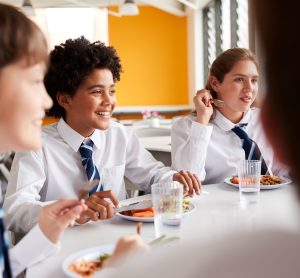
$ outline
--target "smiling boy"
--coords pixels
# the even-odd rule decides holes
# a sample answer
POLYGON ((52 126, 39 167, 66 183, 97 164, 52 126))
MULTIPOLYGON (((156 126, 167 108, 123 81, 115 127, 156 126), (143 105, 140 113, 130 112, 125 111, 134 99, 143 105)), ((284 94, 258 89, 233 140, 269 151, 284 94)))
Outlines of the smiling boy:
POLYGON ((82 224, 90 220, 96 221, 113 217, 114 212, 113 206, 118 204, 118 200, 125 199, 124 175, 138 186, 142 190, 149 191, 151 184, 161 181, 176 180, 184 184, 186 190, 191 194, 200 192, 200 184, 198 180, 193 174, 183 171, 177 173, 154 159, 152 155, 144 149, 135 135, 120 124, 110 120, 115 106, 115 82, 120 80, 121 65, 120 60, 114 48, 107 46, 100 42, 91 43, 83 37, 73 40, 68 40, 63 44, 56 46, 50 55, 50 67, 45 79, 45 86, 54 103, 48 114, 60 118, 59 122, 43 128, 44 145, 42 149, 34 152, 17 154, 13 163, 5 204, 9 228, 15 232, 27 232, 36 222, 40 207, 49 202, 64 197, 74 197, 83 183, 98 176, 100 182, 94 194, 90 195, 86 202, 89 209, 82 214, 78 222, 82 224), (84 158, 82 153, 82 144, 92 152, 92 167, 91 178, 84 167, 84 158), (108 202, 105 198, 111 199, 112 203, 108 202))

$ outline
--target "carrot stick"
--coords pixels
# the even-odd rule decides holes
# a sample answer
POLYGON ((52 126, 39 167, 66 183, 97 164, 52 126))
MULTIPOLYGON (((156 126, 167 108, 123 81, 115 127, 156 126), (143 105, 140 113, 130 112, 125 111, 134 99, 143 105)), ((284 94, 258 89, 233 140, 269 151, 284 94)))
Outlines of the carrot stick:
POLYGON ((137 212, 132 214, 133 217, 152 217, 154 216, 153 212, 149 211, 144 211, 146 212, 137 212))
POLYGON ((141 230, 143 223, 142 222, 138 222, 137 225, 137 234, 140 235, 141 235, 141 230))

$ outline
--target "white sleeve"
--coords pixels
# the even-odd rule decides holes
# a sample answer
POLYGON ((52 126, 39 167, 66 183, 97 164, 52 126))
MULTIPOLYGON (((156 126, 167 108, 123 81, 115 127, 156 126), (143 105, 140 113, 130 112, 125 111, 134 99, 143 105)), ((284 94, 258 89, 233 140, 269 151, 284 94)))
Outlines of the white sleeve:
POLYGON ((18 244, 9 250, 9 254, 13 276, 14 278, 21 272, 28 267, 32 266, 32 265, 45 259, 51 255, 55 253, 60 249, 60 245, 53 244, 43 233, 40 229, 38 225, 36 225, 18 244))
POLYGON ((207 126, 196 122, 190 117, 183 117, 175 120, 172 126, 171 135, 172 165, 172 169, 177 171, 184 170, 189 171, 197 175, 200 180, 203 181, 206 175, 205 170, 205 164, 207 153, 208 145, 210 141, 213 128, 212 126, 207 126))
POLYGON ((46 177, 42 150, 34 152, 18 153, 15 156, 12 166, 8 183, 7 191, 3 206, 6 215, 5 222, 8 229, 18 233, 25 233, 32 229, 32 228, 38 221, 41 207, 48 204, 50 202, 40 202, 41 197, 40 194, 44 184, 46 177))
POLYGON ((151 184, 163 181, 168 181, 172 180, 172 178, 176 171, 172 171, 170 167, 165 167, 162 162, 157 161, 150 152, 145 149, 137 137, 132 131, 128 131, 128 137, 126 159, 126 165, 125 176, 131 181, 135 184, 139 186, 141 190, 150 191, 150 186, 151 184))

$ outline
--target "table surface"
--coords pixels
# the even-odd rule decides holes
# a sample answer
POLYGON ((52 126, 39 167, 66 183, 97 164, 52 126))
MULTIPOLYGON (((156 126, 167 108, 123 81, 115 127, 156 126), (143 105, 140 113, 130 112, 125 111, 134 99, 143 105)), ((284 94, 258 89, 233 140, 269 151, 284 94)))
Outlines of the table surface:
POLYGON ((150 137, 140 137, 139 139, 144 147, 148 150, 150 151, 154 151, 171 152, 171 136, 152 136, 150 137))
MULTIPOLYGON (((149 127, 150 125, 150 120, 146 120, 140 119, 142 120, 120 120, 119 122, 124 125, 128 127, 149 127)), ((164 119, 159 119, 159 127, 163 127, 163 128, 167 127, 171 128, 172 123, 172 119, 166 119, 162 118, 164 119)))
POLYGON ((153 105, 151 106, 117 106, 114 110, 114 114, 132 114, 130 113, 142 114, 142 112, 147 110, 150 111, 156 111, 160 113, 169 112, 175 112, 184 111, 188 111, 193 109, 193 106, 191 105, 153 105))
MULTIPOLYGON (((299 230, 300 226, 299 217, 299 208, 295 193, 292 185, 287 185, 277 189, 260 191, 260 201, 246 207, 242 206, 239 200, 239 193, 238 189, 224 183, 219 184, 206 185, 202 188, 209 194, 203 194, 192 199, 192 203, 196 206, 194 212, 184 216, 181 231, 181 241, 185 241, 194 236, 211 239, 218 235, 235 232, 240 229, 255 230, 270 228, 282 228, 290 230, 299 230)), ((136 222, 127 221, 115 215, 112 219, 73 227, 66 230, 61 240, 61 249, 59 253, 28 269, 27 273, 27 277, 31 278, 40 277, 42 272, 44 278, 54 278, 65 277, 62 270, 62 264, 65 259, 72 254, 81 250, 101 245, 113 244, 122 236, 131 234, 136 232, 136 222)), ((144 223, 142 230, 142 236, 149 240, 154 238, 154 223, 144 223)))

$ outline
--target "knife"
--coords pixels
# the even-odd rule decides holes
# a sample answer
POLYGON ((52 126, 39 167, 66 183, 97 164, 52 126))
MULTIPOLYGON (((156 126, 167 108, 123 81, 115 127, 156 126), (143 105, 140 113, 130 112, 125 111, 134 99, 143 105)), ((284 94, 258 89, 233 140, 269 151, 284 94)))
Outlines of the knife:
POLYGON ((77 196, 79 199, 83 199, 87 197, 90 190, 99 184, 100 180, 96 179, 98 180, 93 180, 85 182, 83 184, 77 191, 77 196))
POLYGON ((152 200, 141 200, 143 201, 138 201, 130 204, 128 205, 120 206, 122 207, 115 208, 115 212, 121 212, 130 210, 141 209, 151 208, 153 205, 152 200))

